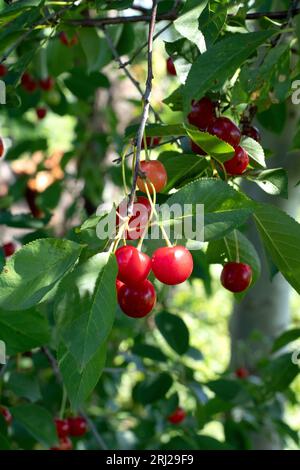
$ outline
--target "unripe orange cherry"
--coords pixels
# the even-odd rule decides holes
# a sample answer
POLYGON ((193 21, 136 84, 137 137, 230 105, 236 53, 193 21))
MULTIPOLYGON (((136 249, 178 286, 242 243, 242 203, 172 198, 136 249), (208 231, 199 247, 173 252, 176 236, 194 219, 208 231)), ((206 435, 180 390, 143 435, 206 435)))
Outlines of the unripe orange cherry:
POLYGON ((150 194, 153 194, 153 189, 150 183, 151 182, 155 189, 158 193, 162 191, 166 185, 167 181, 167 174, 166 170, 164 166, 160 161, 156 160, 149 161, 142 161, 140 164, 141 171, 145 174, 146 178, 138 177, 137 183, 138 187, 142 192, 146 192, 146 183, 150 194))

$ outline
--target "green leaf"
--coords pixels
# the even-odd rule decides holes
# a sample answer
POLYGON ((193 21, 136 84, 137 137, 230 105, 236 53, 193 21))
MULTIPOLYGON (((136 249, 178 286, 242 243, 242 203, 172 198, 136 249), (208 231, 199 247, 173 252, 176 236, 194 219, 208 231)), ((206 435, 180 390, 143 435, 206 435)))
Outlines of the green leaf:
POLYGON ((170 109, 175 112, 176 111, 182 111, 183 109, 183 87, 181 84, 180 87, 179 87, 172 92, 168 97, 163 100, 163 104, 164 103, 169 106, 170 109))
POLYGON ((259 123, 267 130, 273 133, 277 134, 281 134, 284 128, 286 123, 287 113, 286 103, 285 102, 277 104, 274 104, 267 110, 257 114, 257 118, 259 123))
POLYGON ((186 130, 189 137, 207 153, 219 161, 223 162, 228 160, 232 158, 234 154, 234 150, 232 146, 224 141, 213 135, 206 132, 201 131, 193 127, 186 126, 186 130))
POLYGON ((7 438, 0 433, 0 448, 1 452, 3 450, 10 450, 10 444, 7 438))
POLYGON ((165 396, 171 387, 173 382, 171 377, 167 372, 162 372, 162 373, 154 375, 137 384, 133 391, 133 398, 138 402, 144 405, 152 403, 161 399, 165 396))
POLYGON ((107 253, 103 253, 98 256, 99 265, 98 263, 99 275, 93 295, 87 311, 70 322, 64 329, 62 335, 65 343, 70 352, 77 361, 79 370, 83 370, 101 345, 105 343, 114 323, 115 313, 117 304, 116 299, 116 291, 114 287, 115 281, 117 274, 117 265, 115 256, 107 253))
POLYGON ((270 393, 282 392, 286 390, 289 386, 292 383, 299 373, 299 367, 292 362, 292 358, 290 353, 288 353, 277 357, 271 360, 266 366, 262 368, 262 375, 266 391, 270 393))
POLYGON ((196 3, 192 0, 187 0, 185 6, 180 15, 174 22, 174 26, 177 31, 184 37, 195 44, 198 48, 201 54, 206 51, 206 46, 204 37, 202 33, 199 29, 199 18, 201 14, 205 8, 209 0, 199 0, 197 6, 190 9, 190 3, 196 3))
POLYGON ((204 36, 207 47, 211 46, 215 41, 219 35, 222 30, 226 20, 227 14, 227 7, 223 5, 216 3, 210 2, 203 12, 199 20, 200 28, 204 36))
POLYGON ((240 384, 236 380, 224 379, 220 379, 208 382, 205 385, 212 391, 222 400, 227 401, 232 401, 236 399, 243 389, 240 384))
POLYGON ((252 159, 262 167, 266 167, 264 151, 262 147, 258 142, 253 139, 249 137, 247 137, 242 139, 241 144, 241 145, 248 154, 251 159, 252 159))
POLYGON ((265 170, 259 172, 256 171, 247 173, 247 179, 255 183, 263 190, 267 193, 273 195, 277 195, 281 196, 286 199, 288 198, 288 175, 285 169, 280 168, 265 170))
POLYGON ((27 309, 41 302, 48 292, 50 292, 58 281, 74 266, 83 247, 71 241, 47 238, 34 241, 26 245, 12 256, 7 262, 0 276, 0 307, 10 310, 18 310, 27 309))
POLYGON ((74 95, 80 99, 85 101, 86 100, 93 96, 97 88, 109 88, 109 82, 106 76, 98 72, 91 72, 89 75, 83 68, 77 68, 73 69, 71 75, 65 80, 65 84, 74 95))
POLYGON ((242 233, 237 230, 233 233, 226 235, 225 239, 210 242, 206 254, 209 263, 223 264, 229 261, 236 261, 237 257, 236 244, 236 239, 237 241, 240 261, 251 266, 253 275, 252 280, 252 285, 256 282, 260 275, 261 267, 260 259, 254 246, 242 233))
POLYGON ((147 344, 136 343, 133 347, 132 349, 132 353, 139 356, 143 358, 150 359, 154 361, 162 362, 166 362, 167 358, 165 354, 158 348, 154 346, 147 344))
POLYGON ((170 313, 166 312, 162 312, 157 315, 155 319, 156 324, 158 329, 168 344, 177 354, 181 355, 187 352, 189 345, 189 332, 187 327, 184 321, 179 317, 170 313))
POLYGON ((60 344, 58 352, 58 362, 60 371, 62 375, 64 384, 66 388, 73 410, 77 410, 84 402, 92 392, 96 385, 103 371, 106 359, 106 351, 107 349, 106 344, 102 344, 86 365, 83 371, 79 371, 77 362, 64 345, 60 344))
POLYGON ((0 339, 6 343, 7 351, 8 355, 13 355, 25 352, 48 343, 50 339, 50 332, 48 322, 44 316, 34 308, 30 310, 16 311, 6 311, 0 310, 0 339))
POLYGON ((10 389, 18 398, 25 398, 31 401, 31 402, 35 402, 41 399, 41 394, 39 385, 37 377, 31 374, 30 375, 23 373, 12 372, 9 377, 8 385, 10 389))
MULTIPOLYGON (((173 137, 186 135, 186 131, 182 124, 172 124, 168 125, 154 124, 148 124, 145 130, 146 136, 151 136, 173 137)), ((135 137, 138 130, 138 125, 133 125, 126 128, 125 135, 127 137, 135 137)))
POLYGON ((57 437, 53 417, 46 409, 38 405, 32 404, 28 404, 24 405, 19 405, 10 409, 11 412, 15 420, 25 428, 27 432, 31 434, 36 440, 48 448, 54 446, 57 442, 57 437))
POLYGON ((300 224, 287 214, 274 206, 266 204, 259 204, 254 214, 255 222, 263 242, 274 263, 283 275, 296 291, 300 294, 300 247, 299 243, 300 237, 300 224))
POLYGON ((198 99, 204 96, 207 91, 214 87, 221 88, 227 79, 231 78, 236 71, 251 54, 256 51, 258 47, 273 35, 275 31, 270 30, 251 33, 241 34, 234 34, 220 41, 203 54, 199 56, 193 64, 187 79, 184 89, 184 108, 187 115, 192 99, 198 99))
POLYGON ((50 219, 50 215, 41 219, 35 218, 28 214, 12 214, 9 212, 0 211, 0 225, 5 225, 9 227, 20 228, 38 229, 42 228, 46 226, 50 219))
POLYGON ((272 353, 276 352, 286 346, 290 343, 300 338, 300 328, 296 328, 283 332, 280 336, 276 338, 273 344, 272 351, 272 353))
POLYGON ((88 73, 99 70, 101 64, 100 59, 101 61, 101 52, 103 45, 101 38, 99 37, 95 28, 81 28, 78 32, 79 41, 85 54, 86 59, 87 63, 87 69, 88 73))
POLYGON ((203 435, 199 435, 195 437, 197 444, 197 450, 232 450, 232 447, 228 444, 224 442, 222 442, 210 436, 203 435))

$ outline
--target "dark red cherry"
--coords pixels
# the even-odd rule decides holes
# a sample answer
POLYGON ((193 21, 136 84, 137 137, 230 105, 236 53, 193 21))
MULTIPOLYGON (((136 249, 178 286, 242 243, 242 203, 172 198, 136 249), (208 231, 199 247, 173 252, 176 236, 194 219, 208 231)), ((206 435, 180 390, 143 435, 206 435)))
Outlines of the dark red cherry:
POLYGON ((241 292, 247 289, 251 283, 252 279, 252 271, 251 267, 247 264, 235 262, 230 262, 225 264, 222 271, 221 276, 221 282, 224 287, 230 291, 236 293, 241 292))
POLYGON ((66 436, 67 437, 60 438, 59 441, 59 446, 53 447, 52 446, 50 450, 61 451, 63 451, 72 450, 73 446, 72 441, 66 436))
POLYGON ((2 415, 7 425, 10 425, 12 422, 13 418, 10 412, 7 407, 0 406, 0 412, 2 415))
POLYGON ((213 135, 216 135, 217 137, 233 146, 235 149, 239 145, 241 138, 241 133, 239 129, 232 120, 226 117, 221 117, 216 119, 210 124, 208 128, 208 132, 213 135))
POLYGON ((167 73, 170 75, 174 76, 178 75, 177 74, 174 63, 171 57, 169 57, 166 62, 167 73))
POLYGON ((49 91, 53 88, 54 84, 54 82, 53 78, 49 76, 49 77, 41 79, 40 78, 39 84, 40 88, 44 90, 45 91, 49 91))
POLYGON ((16 249, 16 247, 14 243, 10 242, 5 244, 4 244, 2 248, 4 253, 4 256, 7 257, 11 256, 15 253, 16 249))
POLYGON ((151 259, 147 254, 143 253, 136 248, 132 246, 126 245, 128 246, 123 246, 118 249, 115 254, 117 259, 118 267, 118 279, 123 282, 128 286, 135 286, 138 284, 143 282, 148 276, 151 269, 151 259))
POLYGON ((206 130, 213 122, 216 118, 215 105, 209 98, 205 97, 198 101, 194 100, 192 102, 192 107, 191 111, 188 115, 188 122, 193 125, 197 127, 201 130, 206 130))
MULTIPOLYGON (((134 240, 139 239, 142 235, 148 223, 151 212, 151 205, 149 201, 146 197, 142 196, 138 196, 136 201, 133 206, 133 214, 129 221, 128 231, 127 229, 125 236, 127 240, 134 240)), ((127 213, 127 203, 125 199, 117 208, 116 225, 119 226, 119 220, 126 217, 127 213)))
MULTIPOLYGON (((156 146, 160 143, 161 139, 161 137, 155 136, 157 137, 152 137, 148 136, 147 138, 146 136, 146 142, 147 148, 152 148, 156 146)), ((145 148, 144 139, 143 139, 141 144, 141 148, 143 149, 145 148)))
POLYGON ((242 135, 250 137, 260 143, 261 141, 261 135, 259 130, 257 127, 248 125, 245 125, 242 130, 242 135))
POLYGON ((59 38, 61 43, 66 46, 69 46, 69 41, 67 36, 65 32, 63 31, 59 33, 59 38))
POLYGON ((2 138, 0 138, 0 159, 4 154, 4 144, 2 138))
POLYGON ((177 407, 175 411, 168 417, 168 421, 172 424, 179 424, 185 419, 186 415, 186 414, 183 408, 179 407, 177 407))
POLYGON ((32 93, 37 89, 38 85, 37 81, 27 72, 26 72, 22 75, 21 80, 21 84, 22 86, 27 92, 32 93))
POLYGON ((39 107, 37 108, 36 109, 36 114, 39 120, 43 120, 46 117, 47 113, 47 109, 43 107, 39 107))
POLYGON ((6 75, 8 71, 6 66, 4 64, 0 64, 0 76, 1 78, 5 76, 6 75))
POLYGON ((169 285, 174 285, 182 283, 189 278, 193 270, 193 259, 191 254, 188 249, 183 246, 175 246, 173 247, 163 247, 159 248, 153 253, 152 260, 152 269, 156 278, 163 283, 169 285))
POLYGON ((87 431, 87 423, 84 417, 80 416, 76 416, 78 417, 72 417, 68 419, 69 426, 70 432, 69 432, 71 436, 78 437, 85 435, 87 431))
POLYGON ((192 140, 190 141, 191 145, 191 150, 195 153, 199 155, 200 155, 204 156, 208 154, 199 146, 193 141, 192 140))
POLYGON ((59 438, 63 438, 69 435, 70 433, 69 423, 67 419, 62 419, 56 418, 55 421, 56 428, 57 434, 59 438))
POLYGON ((235 374, 237 378, 244 379, 248 377, 249 377, 250 374, 247 368, 245 367, 240 367, 235 370, 235 374))
POLYGON ((154 287, 152 283, 147 279, 145 281, 136 285, 131 287, 124 284, 118 291, 118 302, 122 311, 128 316, 134 318, 141 318, 146 316, 152 310, 155 305, 156 301, 156 295, 154 287))
POLYGON ((233 175, 241 175, 246 169, 249 163, 249 158, 247 153, 242 147, 238 146, 235 150, 235 152, 234 157, 224 163, 225 168, 228 174, 233 175))

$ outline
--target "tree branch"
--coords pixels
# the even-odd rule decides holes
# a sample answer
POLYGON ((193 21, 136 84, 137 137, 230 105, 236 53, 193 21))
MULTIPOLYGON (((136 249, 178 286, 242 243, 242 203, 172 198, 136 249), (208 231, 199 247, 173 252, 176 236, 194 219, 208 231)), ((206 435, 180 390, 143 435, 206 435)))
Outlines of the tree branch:
MULTIPOLYGON (((142 96, 143 96, 143 92, 139 83, 128 70, 125 63, 124 64, 122 60, 118 53, 116 48, 113 43, 112 39, 108 32, 104 26, 102 29, 104 33, 107 43, 115 59, 118 62, 120 69, 121 67, 128 78, 133 84, 141 95, 142 96)), ((150 108, 153 113, 155 117, 156 121, 161 122, 161 119, 157 112, 150 106, 150 108)))
POLYGON ((128 204, 128 216, 132 215, 138 175, 140 168, 140 158, 142 142, 149 111, 152 88, 153 73, 152 64, 153 40, 156 19, 157 11, 157 0, 152 0, 152 10, 148 36, 148 68, 144 98, 144 102, 140 125, 137 133, 136 144, 136 158, 131 190, 130 192, 128 204))

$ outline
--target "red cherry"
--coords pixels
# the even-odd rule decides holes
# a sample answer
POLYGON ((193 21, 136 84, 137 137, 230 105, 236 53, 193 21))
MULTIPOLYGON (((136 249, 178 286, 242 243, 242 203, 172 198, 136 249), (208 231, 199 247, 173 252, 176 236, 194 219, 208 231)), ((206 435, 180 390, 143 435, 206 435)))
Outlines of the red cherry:
POLYGON ((180 407, 179 407, 168 417, 168 421, 172 424, 178 424, 182 422, 185 419, 186 415, 185 411, 180 407))
POLYGON ((15 253, 16 249, 16 247, 14 243, 10 242, 8 243, 3 245, 2 250, 3 248, 4 255, 5 257, 9 257, 11 256, 15 253))
POLYGON ((76 437, 82 436, 86 434, 87 430, 87 424, 86 419, 80 416, 76 416, 78 417, 73 417, 68 419, 70 432, 70 435, 76 437))
POLYGON ((7 407, 0 406, 0 412, 2 415, 7 425, 10 425, 12 422, 13 418, 10 412, 7 407))
POLYGON ((39 120, 43 120, 46 117, 47 113, 47 109, 43 107, 39 107, 37 108, 36 109, 36 114, 39 120))
POLYGON ((157 279, 163 283, 169 285, 174 285, 182 283, 189 278, 193 270, 193 259, 191 254, 188 249, 183 246, 175 246, 173 247, 163 247, 159 248, 153 253, 152 260, 152 270, 157 279))
POLYGON ((4 144, 2 138, 0 138, 0 159, 4 154, 4 144))
POLYGON ((201 130, 206 130, 211 123, 216 119, 215 106, 209 98, 205 97, 198 101, 192 100, 192 109, 187 118, 188 118, 189 123, 197 127, 201 130))
POLYGON ((68 438, 70 437, 64 437, 59 439, 59 446, 55 447, 51 447, 51 450, 60 451, 72 450, 73 446, 72 441, 68 438))
MULTIPOLYGON (((160 143, 161 139, 161 137, 152 137, 148 136, 147 138, 146 136, 146 142, 147 148, 152 148, 156 146, 160 143)), ((144 149, 145 147, 144 143, 144 139, 143 139, 141 144, 141 148, 144 149)))
POLYGON ((193 141, 192 140, 190 141, 191 145, 191 150, 195 153, 199 155, 203 155, 204 156, 208 154, 199 146, 193 141))
POLYGON ((70 47, 74 46, 78 44, 78 38, 76 34, 71 38, 69 45, 70 45, 70 47))
POLYGON ((32 78, 28 72, 24 72, 22 76, 21 77, 21 83, 22 85, 26 85, 32 78))
POLYGON ((37 88, 38 84, 29 73, 26 72, 22 75, 21 80, 21 84, 24 89, 30 93, 34 92, 37 88))
POLYGON ((147 279, 143 283, 139 283, 138 285, 131 287, 124 284, 118 291, 118 302, 123 312, 128 316, 134 318, 141 318, 146 316, 152 310, 155 305, 156 301, 156 295, 154 287, 152 283, 147 279))
POLYGON ((235 149, 239 145, 241 137, 241 133, 238 127, 229 118, 225 117, 219 117, 208 126, 208 132, 213 135, 215 135, 219 138, 233 146, 235 149))
POLYGON ((178 75, 177 74, 174 63, 171 57, 169 57, 166 62, 167 73, 170 75, 174 76, 178 75))
POLYGON ((240 367, 235 370, 235 374, 237 378, 243 379, 247 378, 250 374, 247 368, 243 367, 240 367))
MULTIPOLYGON (((138 196, 136 201, 133 206, 133 214, 129 221, 129 227, 125 235, 127 240, 135 240, 141 237, 145 228, 147 225, 151 212, 151 205, 148 199, 142 196, 138 196)), ((116 225, 119 226, 119 213, 122 218, 126 217, 127 213, 127 203, 125 199, 117 208, 116 225)))
POLYGON ((137 183, 138 187, 142 192, 146 192, 146 188, 145 184, 148 183, 148 188, 150 194, 153 194, 153 189, 149 182, 151 182, 155 188, 156 192, 162 191, 165 186, 167 182, 167 173, 164 166, 160 161, 156 160, 152 160, 150 161, 142 161, 140 164, 141 171, 146 175, 146 179, 138 177, 137 183))
POLYGON ((7 73, 8 72, 7 68, 4 64, 0 64, 0 77, 4 77, 7 73))
POLYGON ((54 84, 54 81, 52 77, 46 77, 48 78, 40 79, 39 84, 40 88, 44 90, 45 91, 49 91, 53 88, 54 84))
POLYGON ((136 248, 128 245, 118 248, 115 254, 117 259, 118 267, 118 279, 125 283, 126 285, 134 287, 138 284, 143 282, 147 277, 151 269, 151 259, 147 254, 143 253, 136 248))
POLYGON ((59 38, 61 43, 66 46, 69 46, 69 41, 67 36, 65 32, 63 30, 61 33, 60 31, 59 38))
POLYGON ((248 125, 245 125, 242 130, 242 134, 246 136, 250 137, 260 143, 261 141, 261 135, 259 129, 256 127, 248 125))
POLYGON ((55 421, 56 429, 58 437, 61 438, 67 437, 70 433, 70 429, 68 420, 66 419, 62 419, 56 418, 55 421))
POLYGON ((225 168, 227 172, 231 175, 241 175, 246 169, 249 163, 249 158, 247 153, 242 147, 238 146, 235 150, 235 152, 234 157, 224 163, 225 168))
POLYGON ((243 291, 248 288, 251 283, 252 279, 252 271, 251 267, 247 264, 235 262, 230 262, 225 264, 222 271, 221 276, 221 282, 224 287, 230 291, 235 293, 243 291))

